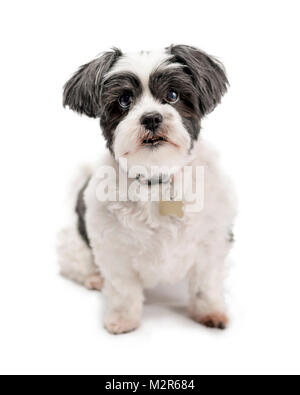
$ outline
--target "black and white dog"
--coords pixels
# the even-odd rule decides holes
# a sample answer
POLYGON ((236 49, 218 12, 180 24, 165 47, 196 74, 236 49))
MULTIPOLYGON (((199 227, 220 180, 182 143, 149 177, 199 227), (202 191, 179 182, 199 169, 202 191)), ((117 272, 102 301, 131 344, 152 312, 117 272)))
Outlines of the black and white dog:
MULTIPOLYGON (((162 51, 125 54, 115 49, 86 64, 66 83, 64 91, 64 105, 81 114, 100 119, 100 123, 108 148, 107 154, 97 169, 89 172, 78 181, 76 214, 76 224, 62 232, 59 248, 61 270, 62 274, 91 288, 103 288, 107 303, 104 321, 108 331, 116 334, 132 331, 140 325, 143 306, 143 289, 162 283, 174 283, 188 276, 190 293, 189 311, 193 319, 209 327, 224 329, 228 323, 223 286, 226 257, 232 245, 232 227, 235 215, 235 200, 233 190, 228 180, 219 169, 217 155, 199 136, 202 117, 214 109, 227 89, 228 82, 223 67, 217 60, 196 48, 182 45, 174 45, 162 51), (203 201, 200 209, 191 209, 191 202, 182 195, 178 200, 174 185, 186 168, 203 170, 201 180, 203 201), (142 199, 141 190, 144 197, 164 188, 172 190, 173 195, 163 203, 163 199, 142 199), (103 167, 110 170, 105 180, 110 197, 98 193, 103 167), (167 178, 161 169, 170 169, 167 178)), ((184 184, 183 190, 189 187, 197 189, 198 178, 193 172, 188 185, 184 184)))

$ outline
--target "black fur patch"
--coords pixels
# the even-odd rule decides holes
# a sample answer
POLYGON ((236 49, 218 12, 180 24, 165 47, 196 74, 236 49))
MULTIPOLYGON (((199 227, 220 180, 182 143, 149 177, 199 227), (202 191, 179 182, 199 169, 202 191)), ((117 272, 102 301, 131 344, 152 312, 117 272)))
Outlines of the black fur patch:
POLYGON ((125 118, 136 101, 142 93, 142 86, 140 80, 133 73, 127 72, 114 74, 104 81, 101 96, 101 117, 100 124, 102 128, 104 136, 107 142, 107 147, 112 151, 114 132, 119 123, 125 118), (129 93, 132 99, 131 106, 125 110, 120 106, 119 101, 120 96, 125 93, 129 93))
POLYGON ((103 55, 87 64, 80 67, 80 68, 64 86, 63 105, 68 107, 77 112, 95 118, 101 116, 100 97, 102 88, 102 84, 104 77, 112 67, 118 59, 122 56, 122 52, 116 48, 111 51, 104 53, 103 55))
POLYGON ((78 222, 77 224, 79 233, 83 239, 87 244, 90 248, 90 243, 86 227, 85 215, 86 213, 86 207, 84 199, 84 194, 90 180, 90 178, 89 178, 78 194, 77 202, 75 210, 78 216, 78 222))
POLYGON ((232 230, 230 232, 229 230, 228 239, 230 243, 234 243, 235 241, 235 236, 232 230))
POLYGON ((183 45, 176 45, 168 47, 166 51, 172 55, 170 62, 175 63, 179 63, 186 67, 182 68, 191 79, 194 87, 197 91, 198 95, 198 104, 202 117, 213 110, 221 100, 222 96, 226 93, 228 82, 223 65, 215 58, 194 47, 183 45))
POLYGON ((184 125, 191 136, 192 140, 197 140, 199 134, 201 114, 198 103, 198 92, 190 76, 186 74, 183 68, 175 68, 163 69, 155 72, 150 76, 149 85, 150 90, 153 96, 163 103, 166 102, 167 93, 171 90, 175 90, 180 96, 180 100, 176 103, 172 106, 178 111, 182 118, 184 125))

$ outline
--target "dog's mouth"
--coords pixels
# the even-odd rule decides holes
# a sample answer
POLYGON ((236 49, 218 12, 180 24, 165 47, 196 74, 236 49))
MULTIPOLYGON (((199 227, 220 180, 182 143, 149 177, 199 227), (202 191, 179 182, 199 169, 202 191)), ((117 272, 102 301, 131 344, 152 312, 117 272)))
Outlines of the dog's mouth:
POLYGON ((154 134, 150 133, 142 137, 142 145, 145 146, 158 146, 164 143, 168 142, 168 139, 164 136, 160 134, 154 134))

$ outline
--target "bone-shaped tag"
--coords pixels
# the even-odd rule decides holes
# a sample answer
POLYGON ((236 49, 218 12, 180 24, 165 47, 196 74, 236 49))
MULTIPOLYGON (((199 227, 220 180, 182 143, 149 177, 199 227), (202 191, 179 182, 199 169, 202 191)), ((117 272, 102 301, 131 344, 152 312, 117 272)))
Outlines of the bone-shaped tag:
POLYGON ((177 218, 182 218, 184 217, 184 213, 183 208, 184 206, 182 201, 160 201, 160 214, 163 216, 173 215, 179 217, 177 218))

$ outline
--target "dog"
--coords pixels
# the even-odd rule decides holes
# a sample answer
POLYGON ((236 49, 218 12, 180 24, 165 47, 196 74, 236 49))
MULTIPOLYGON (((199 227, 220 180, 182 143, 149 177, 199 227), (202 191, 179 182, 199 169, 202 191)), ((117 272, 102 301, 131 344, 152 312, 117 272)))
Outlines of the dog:
MULTIPOLYGON (((112 334, 126 333, 134 330, 140 326, 144 299, 143 290, 163 283, 175 283, 188 277, 189 289, 189 312, 192 319, 207 327, 225 330, 228 324, 228 315, 224 295, 224 278, 226 271, 226 258, 233 244, 232 230, 236 213, 236 198, 230 181, 220 170, 218 155, 200 136, 201 120, 219 104, 229 85, 223 65, 217 59, 194 47, 183 45, 173 45, 161 51, 156 51, 124 54, 118 49, 114 48, 79 68, 64 86, 63 104, 80 114, 99 119, 107 147, 107 152, 97 168, 84 172, 78 179, 76 193, 76 222, 62 232, 59 247, 61 274, 92 289, 102 289, 106 302, 104 326, 112 334), (203 203, 199 211, 183 197, 177 200, 172 197, 164 201, 160 199, 154 201, 142 199, 136 188, 144 191, 143 197, 149 195, 151 190, 174 190, 174 183, 187 167, 193 170, 199 168, 203 170, 202 187, 203 203), (97 189, 102 178, 97 169, 111 169, 105 180, 110 197, 100 198, 97 189), (121 183, 125 193, 131 191, 130 198, 120 198, 121 183)), ((195 173, 191 178, 188 186, 197 187, 195 173)))

